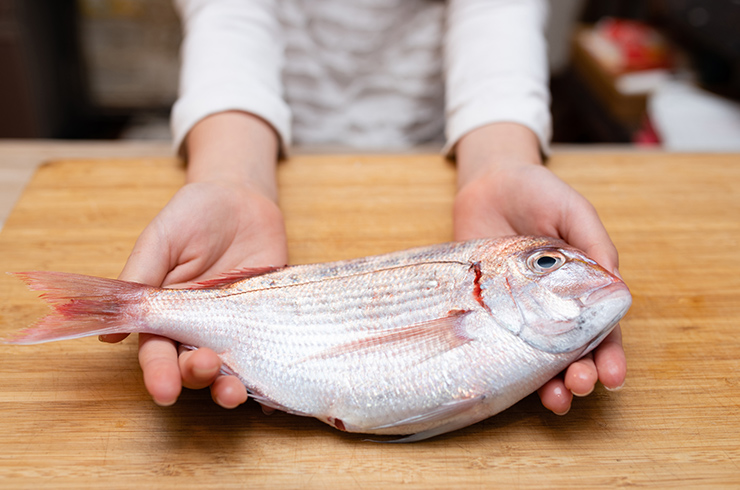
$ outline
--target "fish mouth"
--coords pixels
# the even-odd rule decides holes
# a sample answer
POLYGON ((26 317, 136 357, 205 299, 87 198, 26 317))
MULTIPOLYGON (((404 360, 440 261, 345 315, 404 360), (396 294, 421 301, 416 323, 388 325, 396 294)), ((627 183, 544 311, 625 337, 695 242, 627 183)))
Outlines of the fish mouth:
POLYGON ((626 313, 630 307, 632 302, 632 297, 628 288, 625 283, 619 280, 593 291, 584 297, 582 301, 585 306, 600 304, 599 310, 599 314, 604 320, 608 320, 605 327, 591 340, 584 350, 582 355, 585 355, 599 345, 609 334, 619 322, 626 313))
MULTIPOLYGON (((537 317, 525 322, 515 335, 534 348, 552 354, 566 354, 579 358, 598 345, 614 327, 631 306, 631 296, 627 287, 622 281, 615 277, 611 280, 602 282, 603 285, 590 288, 566 298, 565 302, 568 309, 559 318, 549 314, 537 317)), ((527 320, 523 312, 523 318, 527 320)))
POLYGON ((602 301, 606 301, 610 302, 614 301, 618 301, 629 298, 631 303, 631 295, 629 290, 625 283, 621 281, 616 282, 616 281, 597 289, 591 292, 581 299, 584 306, 589 306, 602 301))

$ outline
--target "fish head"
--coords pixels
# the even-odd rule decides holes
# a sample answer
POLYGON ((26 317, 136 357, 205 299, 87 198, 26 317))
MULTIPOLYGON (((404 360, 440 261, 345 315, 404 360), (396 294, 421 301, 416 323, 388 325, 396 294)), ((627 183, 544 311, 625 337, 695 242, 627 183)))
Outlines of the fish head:
POLYGON ((622 280, 599 265, 580 251, 559 240, 547 238, 514 237, 502 249, 489 253, 480 263, 480 298, 496 322, 534 348, 553 354, 578 352, 582 356, 598 345, 626 313, 631 304, 631 294, 622 280))

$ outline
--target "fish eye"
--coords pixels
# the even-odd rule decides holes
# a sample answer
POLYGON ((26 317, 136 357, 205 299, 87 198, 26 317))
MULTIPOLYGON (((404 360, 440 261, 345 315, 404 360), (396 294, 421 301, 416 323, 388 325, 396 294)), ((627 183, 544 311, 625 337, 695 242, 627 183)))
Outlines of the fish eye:
POLYGON ((565 264, 566 260, 564 256, 560 253, 555 251, 539 251, 530 256, 527 262, 529 269, 534 272, 539 274, 543 274, 555 271, 565 264))

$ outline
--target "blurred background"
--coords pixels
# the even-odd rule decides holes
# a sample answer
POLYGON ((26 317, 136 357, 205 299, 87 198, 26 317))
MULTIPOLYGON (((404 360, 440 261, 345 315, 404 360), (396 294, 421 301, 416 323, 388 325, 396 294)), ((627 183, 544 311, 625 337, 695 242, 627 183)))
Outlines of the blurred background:
MULTIPOLYGON (((674 150, 718 151, 740 151, 740 0, 551 0, 548 31, 555 143, 623 143, 674 150)), ((177 93, 181 28, 171 0, 0 0, 0 138, 127 139, 169 140, 168 115, 177 93)))

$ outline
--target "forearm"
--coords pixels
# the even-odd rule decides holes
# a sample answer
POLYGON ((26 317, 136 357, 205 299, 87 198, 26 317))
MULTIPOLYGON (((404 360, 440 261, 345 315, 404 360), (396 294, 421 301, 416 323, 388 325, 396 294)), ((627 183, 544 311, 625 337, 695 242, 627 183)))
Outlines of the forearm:
POLYGON ((457 144, 456 149, 458 173, 458 188, 462 188, 466 184, 476 179, 486 172, 493 170, 496 165, 517 163, 538 165, 542 163, 539 141, 534 132, 527 127, 517 123, 503 122, 489 124, 473 130, 462 137, 457 144))
POLYGON ((210 117, 229 111, 240 111, 258 116, 278 132, 282 146, 289 146, 291 141, 290 128, 290 111, 283 97, 281 76, 283 60, 282 28, 278 19, 276 2, 272 0, 252 0, 248 2, 231 0, 174 0, 183 23, 182 64, 180 74, 180 94, 171 114, 174 147, 181 151, 187 135, 191 134, 194 127, 210 117))
POLYGON ((550 137, 550 123, 546 43, 543 31, 548 4, 543 0, 449 0, 447 26, 444 48, 446 89, 447 143, 444 151, 449 154, 464 136, 490 123, 518 123, 529 128, 537 135, 541 149, 546 152, 550 137))
POLYGON ((277 201, 276 170, 278 150, 278 137, 270 125, 260 118, 245 112, 237 111, 226 111, 206 117, 193 126, 186 139, 186 145, 188 162, 187 179, 189 183, 196 182, 219 181, 256 187, 266 196, 277 201))

